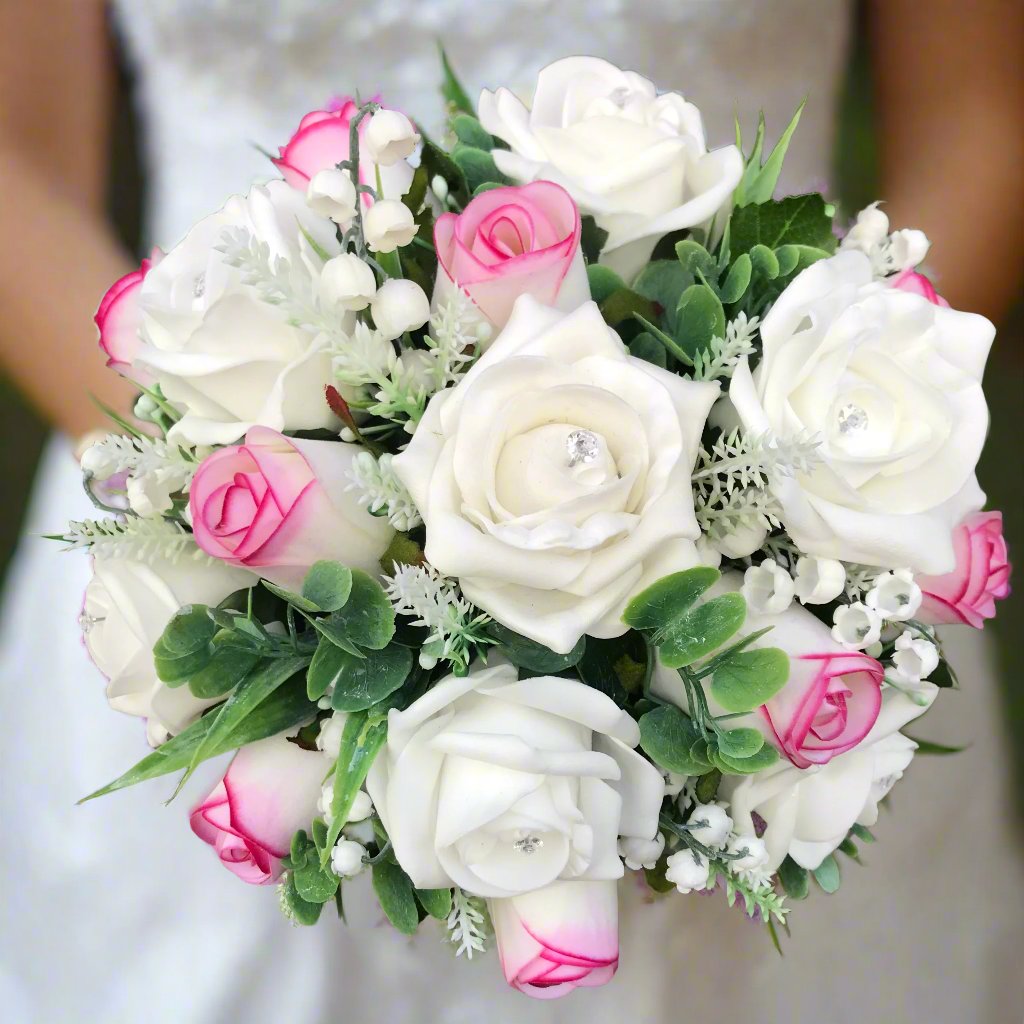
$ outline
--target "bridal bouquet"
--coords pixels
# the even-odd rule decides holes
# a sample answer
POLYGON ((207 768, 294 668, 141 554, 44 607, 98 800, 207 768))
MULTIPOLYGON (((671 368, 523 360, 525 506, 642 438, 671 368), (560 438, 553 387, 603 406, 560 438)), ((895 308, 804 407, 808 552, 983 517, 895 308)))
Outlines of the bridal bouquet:
POLYGON ((775 198, 779 172, 800 112, 768 154, 762 123, 752 144, 708 150, 699 111, 677 94, 595 58, 569 57, 542 70, 530 105, 502 87, 474 105, 444 62, 449 121, 443 147, 385 101, 340 100, 307 115, 272 162, 280 176, 251 187, 109 289, 95 317, 109 365, 139 387, 133 415, 83 454, 85 486, 106 517, 71 524, 61 539, 93 556, 80 624, 113 708, 144 718, 152 753, 92 797, 177 771, 183 783, 206 759, 237 750, 219 784, 191 810, 191 828, 242 881, 276 885, 285 914, 309 925, 364 871, 391 926, 408 935, 434 917, 467 959, 495 944, 509 984, 543 999, 609 981, 618 966, 617 883, 628 871, 654 895, 711 891, 776 934, 794 900, 840 887, 839 854, 856 859, 887 794, 920 749, 947 750, 903 733, 956 678, 942 651, 941 626, 981 626, 1010 588, 1000 512, 987 511, 974 472, 989 423, 981 378, 994 327, 982 317, 950 308, 918 268, 929 246, 920 231, 892 231, 881 208, 865 209, 839 242, 830 204, 818 193, 775 198))

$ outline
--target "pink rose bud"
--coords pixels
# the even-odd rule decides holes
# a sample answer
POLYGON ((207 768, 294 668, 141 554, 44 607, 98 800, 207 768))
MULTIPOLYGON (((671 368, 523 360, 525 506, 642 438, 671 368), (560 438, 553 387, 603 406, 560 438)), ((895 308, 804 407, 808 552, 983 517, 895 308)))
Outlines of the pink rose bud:
POLYGON ((319 752, 305 750, 280 735, 242 747, 230 764, 222 780, 191 813, 190 824, 195 835, 215 848, 222 864, 244 881, 254 884, 269 884, 282 874, 281 859, 288 854, 293 834, 300 828, 309 829, 316 814, 325 772, 325 760, 319 752))
POLYGON ((923 600, 916 617, 931 624, 963 623, 983 629, 984 621, 995 616, 995 600, 1007 597, 1010 592, 1009 580, 1011 569, 1005 540, 1002 533, 1002 513, 998 511, 974 512, 956 527, 953 537, 956 566, 952 572, 938 576, 917 575, 913 578, 923 593, 923 600))
POLYGON ((617 887, 615 881, 560 881, 521 896, 489 900, 489 906, 504 974, 509 985, 534 998, 551 999, 566 995, 577 987, 597 987, 611 980, 618 966, 617 887))
POLYGON ((931 303, 942 307, 949 308, 949 304, 945 299, 938 295, 932 283, 928 277, 908 267, 893 277, 890 283, 891 287, 904 291, 919 295, 925 298, 931 303))
POLYGON ((99 332, 99 345, 108 357, 106 365, 124 376, 146 385, 151 377, 131 366, 142 344, 139 335, 141 316, 139 301, 142 282, 151 268, 162 258, 163 253, 155 247, 150 258, 143 259, 139 268, 117 280, 105 293, 94 316, 94 321, 99 332))
POLYGON ((347 475, 362 447, 339 442, 290 439, 266 427, 251 427, 243 444, 223 448, 206 458, 197 471, 190 490, 190 509, 196 542, 203 551, 232 565, 249 568, 281 586, 298 589, 306 572, 317 560, 328 559, 378 575, 379 560, 394 533, 386 518, 373 517, 360 504, 347 475))
POLYGON ((440 216, 435 224, 434 239, 439 261, 433 304, 444 301, 457 285, 473 301, 487 320, 499 329, 507 322, 517 297, 526 294, 569 313, 591 297, 580 245, 581 225, 579 210, 565 189, 549 181, 537 181, 523 186, 495 188, 473 198, 461 214, 447 213, 440 216))

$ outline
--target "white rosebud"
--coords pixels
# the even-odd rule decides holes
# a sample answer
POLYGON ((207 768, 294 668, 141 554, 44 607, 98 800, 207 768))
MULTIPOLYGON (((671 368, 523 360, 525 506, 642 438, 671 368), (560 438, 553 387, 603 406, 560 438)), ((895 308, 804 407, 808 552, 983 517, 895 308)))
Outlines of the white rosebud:
POLYGON ((707 888, 710 872, 710 866, 706 857, 688 849, 683 849, 667 858, 666 879, 675 885, 676 889, 683 894, 707 888))
POLYGON ((838 607, 834 614, 834 625, 831 632, 834 639, 848 649, 854 650, 868 648, 880 639, 882 620, 876 611, 859 602, 838 607))
POLYGON ((129 478, 126 485, 126 495, 130 509, 142 518, 156 516, 174 507, 170 492, 179 488, 174 481, 161 480, 156 474, 149 473, 136 477, 129 478))
POLYGON ((411 242, 418 230, 411 211, 402 203, 396 200, 383 199, 372 204, 363 218, 364 235, 368 246, 376 252, 387 254, 411 242))
POLYGON ((780 614, 786 611, 792 603, 794 592, 794 581, 788 572, 774 560, 766 559, 758 566, 751 566, 745 571, 741 592, 751 610, 757 614, 780 614))
POLYGON ((936 645, 929 641, 907 630, 895 642, 895 652, 892 659, 897 675, 901 682, 915 684, 926 679, 939 665, 939 654, 936 645))
POLYGON ((876 612, 884 619, 895 621, 903 621, 912 617, 921 605, 923 596, 920 587, 915 583, 909 570, 902 569, 882 574, 876 579, 872 588, 865 598, 865 604, 876 612))
POLYGON ((382 166, 390 166, 411 155, 420 141, 420 137, 408 117, 399 111, 388 109, 381 109, 372 115, 362 138, 364 150, 371 160, 382 166))
POLYGON ((377 292, 376 279, 373 271, 370 266, 353 253, 344 253, 331 258, 322 268, 319 284, 320 298, 329 306, 338 306, 345 310, 358 311, 366 308, 377 292))
POLYGON ((102 443, 96 443, 85 449, 80 458, 80 464, 83 471, 99 480, 106 480, 116 472, 116 462, 109 453, 102 443))
POLYGON ((689 818, 689 832, 699 843, 711 848, 718 848, 723 846, 733 826, 733 821, 722 804, 713 803, 709 804, 696 804, 689 818), (700 821, 707 824, 700 825, 700 821))
POLYGON ((796 564, 796 574, 794 586, 796 596, 803 604, 826 604, 836 599, 842 593, 846 583, 846 570, 841 562, 833 559, 810 557, 800 557, 796 564))
POLYGON ((341 878, 352 878, 361 873, 364 868, 363 860, 366 850, 360 843, 347 839, 342 839, 337 842, 331 854, 331 863, 332 871, 341 878))
POLYGON ((317 172, 311 179, 307 188, 306 198, 309 206, 314 212, 331 220, 340 225, 347 225, 355 215, 358 200, 356 190, 350 175, 346 172, 332 166, 317 172))
POLYGON ((661 855, 665 845, 664 837, 660 832, 651 840, 642 839, 634 837, 621 837, 618 842, 618 851, 626 866, 631 870, 638 870, 642 868, 652 869, 661 855))
POLYGON ((731 836, 727 845, 727 852, 731 854, 742 854, 729 862, 733 871, 738 873, 756 876, 763 872, 769 862, 769 856, 765 842, 750 833, 731 836))
POLYGON ((317 748, 323 752, 329 759, 336 760, 339 755, 342 735, 348 715, 343 712, 335 712, 331 717, 323 720, 316 741, 317 748))
POLYGON ((759 549, 769 534, 767 528, 756 522, 751 524, 741 524, 720 539, 712 539, 711 544, 726 557, 737 559, 747 557, 759 549))
POLYGON ((664 795, 674 798, 682 791, 687 781, 688 776, 673 772, 661 772, 665 778, 664 789, 664 795))
POLYGON ((371 310, 376 330, 388 341, 399 338, 406 332, 423 326, 430 317, 430 302, 422 288, 413 281, 402 279, 388 279, 380 288, 371 302, 371 310))

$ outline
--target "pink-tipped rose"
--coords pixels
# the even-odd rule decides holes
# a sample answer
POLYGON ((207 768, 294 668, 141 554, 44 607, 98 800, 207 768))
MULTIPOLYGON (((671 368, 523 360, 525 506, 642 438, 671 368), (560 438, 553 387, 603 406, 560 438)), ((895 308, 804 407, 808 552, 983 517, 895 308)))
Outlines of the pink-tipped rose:
POLYGON ((159 249, 154 248, 150 258, 142 260, 140 267, 119 279, 109 288, 103 297, 95 314, 94 321, 99 333, 99 345, 107 357, 106 365, 121 374, 145 385, 151 378, 141 370, 133 369, 132 365, 142 343, 139 334, 141 318, 139 300, 142 283, 152 266, 159 261, 163 254, 159 249))
POLYGON ((507 322, 517 297, 526 294, 569 313, 591 297, 580 245, 581 221, 577 205, 563 188, 547 180, 521 186, 496 188, 477 195, 460 214, 445 213, 436 221, 434 237, 439 263, 434 296, 435 306, 459 286, 491 324, 500 329, 507 322))
POLYGON ((912 269, 908 268, 893 276, 890 283, 893 288, 922 296, 934 305, 949 308, 949 303, 937 293, 932 283, 928 277, 912 269))
MULTIPOLYGON (((350 124, 360 108, 352 98, 344 97, 330 103, 328 109, 312 111, 303 117, 295 133, 273 161, 289 185, 305 193, 311 180, 319 171, 334 167, 349 157, 350 124)), ((392 165, 379 167, 384 197, 398 200, 408 190, 414 172, 406 161, 399 161, 392 165)), ((377 167, 364 156, 361 147, 359 181, 376 188, 377 167)), ((360 138, 368 123, 368 118, 360 122, 360 138)), ((364 196, 364 202, 370 202, 369 197, 364 196)))
POLYGON ((618 966, 617 894, 615 881, 560 881, 524 895, 488 901, 504 975, 509 984, 523 993, 538 999, 551 999, 566 995, 577 987, 597 987, 611 980, 618 966))
POLYGON ((281 859, 288 854, 293 833, 302 827, 308 830, 315 815, 325 772, 325 761, 320 753, 305 750, 280 735, 242 747, 230 764, 222 780, 191 813, 190 822, 193 832, 205 842, 214 847, 222 863, 242 880, 252 884, 267 884, 276 880, 282 872, 281 859))
POLYGON ((995 601, 1007 597, 1010 592, 1009 580, 1011 569, 1005 540, 1002 531, 1002 513, 997 511, 975 512, 958 525, 954 532, 955 569, 950 573, 938 576, 914 576, 922 591, 923 599, 917 617, 923 621, 934 624, 964 623, 982 629, 985 621, 996 614, 995 601))
POLYGON ((232 565, 248 568, 280 585, 297 589, 309 568, 318 560, 329 558, 376 575, 380 571, 379 560, 394 533, 387 520, 370 515, 357 501, 348 473, 361 447, 339 442, 290 439, 266 427, 252 427, 241 445, 223 448, 202 461, 190 489, 190 509, 196 542, 203 551, 232 565))

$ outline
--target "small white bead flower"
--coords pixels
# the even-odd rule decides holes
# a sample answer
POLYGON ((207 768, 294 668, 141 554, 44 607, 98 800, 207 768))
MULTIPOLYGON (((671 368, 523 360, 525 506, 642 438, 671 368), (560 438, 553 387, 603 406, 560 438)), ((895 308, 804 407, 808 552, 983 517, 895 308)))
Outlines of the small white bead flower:
POLYGON ((682 849, 667 858, 666 879, 675 885, 676 889, 682 894, 705 889, 709 883, 710 867, 707 858, 689 849, 682 849))
POLYGON ((906 630, 895 642, 895 651, 892 657, 892 662, 895 670, 891 679, 897 685, 908 690, 916 690, 923 681, 939 666, 939 653, 935 644, 906 630))
POLYGON ((632 837, 621 837, 618 842, 618 852, 629 870, 638 870, 642 868, 650 869, 654 867, 665 846, 665 838, 659 831, 653 840, 649 840, 632 837))
POLYGON ((673 772, 663 772, 665 779, 665 787, 664 792, 665 796, 674 797, 678 796, 684 789, 688 780, 688 776, 673 772))
POLYGON ((373 807, 372 801, 369 795, 366 791, 361 790, 356 793, 354 798, 347 817, 347 822, 352 823, 362 821, 368 817, 372 813, 373 807))
POLYGON ((833 559, 810 557, 802 557, 797 560, 794 587, 797 598, 804 604, 824 604, 836 599, 842 593, 846 583, 846 570, 842 563, 833 559))
POLYGON ((323 720, 316 742, 317 747, 330 759, 335 760, 339 757, 342 735, 347 717, 345 712, 335 712, 332 717, 323 720))
POLYGON ((376 278, 370 266, 353 253, 342 253, 328 260, 322 268, 319 284, 320 298, 330 307, 338 306, 345 310, 357 311, 367 308, 377 291, 376 278))
POLYGON ((865 604, 876 612, 884 619, 892 621, 903 621, 912 617, 921 605, 922 595, 920 587, 914 582, 912 573, 908 570, 903 569, 882 574, 876 579, 872 588, 865 598, 865 604))
POLYGON ((363 225, 366 243, 375 252, 386 254, 410 243, 418 230, 411 211, 401 201, 384 199, 376 202, 369 208, 363 219, 363 225))
POLYGON ((690 827, 690 834, 700 843, 710 848, 721 848, 725 843, 734 823, 722 804, 715 803, 709 804, 698 804, 694 807, 689 819, 690 827), (706 825, 697 825, 703 821, 706 825))
POLYGON ((356 876, 364 869, 363 858, 367 851, 360 843, 347 839, 342 839, 337 842, 331 854, 331 866, 334 873, 342 878, 351 878, 356 876))
POLYGON ((318 799, 317 808, 329 827, 335 818, 331 812, 331 806, 333 798, 333 777, 323 784, 320 797, 318 799))
POLYGON ((340 225, 347 225, 356 213, 357 197, 355 187, 348 173, 332 167, 321 170, 315 174, 308 185, 306 197, 308 206, 316 213, 328 218, 340 225))
POLYGON ((848 649, 853 650, 868 648, 879 640, 883 623, 878 613, 861 602, 839 606, 834 612, 834 625, 831 632, 834 639, 848 649))
POLYGON ((766 559, 758 566, 752 566, 746 570, 741 592, 751 611, 757 614, 780 614, 788 609, 794 597, 794 581, 788 572, 780 565, 772 559, 766 559))
POLYGON ((372 115, 362 140, 365 151, 371 160, 382 166, 390 166, 411 155, 420 141, 420 137, 408 117, 401 112, 389 109, 381 109, 372 115))
POLYGON ((426 323, 430 316, 430 302, 422 288, 413 281, 402 279, 390 279, 381 286, 372 300, 371 310, 375 326, 382 337, 389 341, 399 338, 407 331, 414 330, 426 323))
POLYGON ((731 836, 726 847, 728 854, 743 854, 730 862, 730 869, 736 874, 752 882, 759 883, 766 880, 770 874, 766 871, 769 860, 768 850, 763 840, 749 834, 740 834, 731 836))

